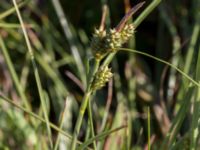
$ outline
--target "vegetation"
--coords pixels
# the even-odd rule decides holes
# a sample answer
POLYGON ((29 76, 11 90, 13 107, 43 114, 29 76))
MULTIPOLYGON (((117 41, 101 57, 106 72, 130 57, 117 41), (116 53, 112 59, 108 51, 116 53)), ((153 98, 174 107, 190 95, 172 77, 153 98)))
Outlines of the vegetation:
POLYGON ((75 150, 89 149, 100 150, 138 150, 142 149, 151 150, 198 150, 200 146, 199 134, 200 116, 200 0, 191 0, 177 1, 169 0, 163 1, 159 0, 145 1, 147 2, 125 0, 77 1, 52 0, 47 2, 40 0, 15 0, 9 1, 1 0, 0 4, 0 149, 5 150, 13 149, 28 150, 43 149, 62 150, 66 149, 75 150))

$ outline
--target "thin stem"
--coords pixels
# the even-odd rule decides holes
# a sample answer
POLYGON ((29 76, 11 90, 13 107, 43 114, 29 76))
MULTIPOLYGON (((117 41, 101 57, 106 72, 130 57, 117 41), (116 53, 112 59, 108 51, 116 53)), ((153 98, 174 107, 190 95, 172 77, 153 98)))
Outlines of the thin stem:
MULTIPOLYGON (((15 12, 15 7, 13 7, 0 14, 0 20, 2 20, 8 16, 15 12)), ((18 3, 18 7, 21 8, 27 4, 30 0, 28 0, 18 3)))
POLYGON ((192 62, 195 49, 195 45, 197 42, 199 35, 198 37, 200 30, 200 22, 199 24, 200 20, 200 13, 199 13, 194 26, 193 29, 192 35, 191 36, 191 40, 189 44, 189 48, 188 48, 186 57, 185 61, 184 72, 189 73, 191 66, 191 64, 192 62))
MULTIPOLYGON (((200 88, 196 88, 198 89, 195 89, 195 93, 193 106, 194 108, 192 114, 193 112, 192 119, 192 125, 190 135, 190 149, 193 150, 196 148, 197 144, 196 144, 198 140, 199 132, 200 116, 199 118, 200 114, 200 88)), ((196 75, 195 73, 196 82, 197 80, 200 84, 200 67, 199 69, 200 63, 200 44, 199 46, 199 50, 197 58, 196 71, 196 75)))
POLYGON ((92 69, 90 78, 87 85, 88 85, 87 90, 82 101, 82 102, 81 106, 79 110, 78 119, 77 119, 74 131, 71 145, 71 150, 76 150, 76 143, 78 136, 81 126, 84 114, 87 107, 87 105, 93 91, 91 91, 91 88, 90 90, 92 83, 92 82, 94 79, 95 74, 97 71, 99 67, 100 63, 99 61, 95 60, 95 63, 93 68, 92 69))
MULTIPOLYGON (((173 44, 172 43, 173 47, 172 52, 173 56, 171 62, 173 65, 178 66, 180 59, 180 54, 176 52, 181 49, 181 41, 177 31, 177 29, 175 25, 170 17, 167 13, 166 9, 163 4, 159 8, 160 15, 162 19, 166 25, 172 38, 173 44)), ((176 71, 174 69, 170 69, 170 72, 168 81, 168 87, 167 98, 170 102, 173 98, 175 90, 174 92, 174 90, 176 82, 176 71)))
POLYGON ((91 86, 92 82, 94 79, 95 75, 98 70, 100 65, 100 61, 99 60, 95 60, 93 68, 91 69, 91 73, 88 75, 90 75, 90 79, 88 81, 87 86, 88 84, 87 91, 90 91, 91 86))
POLYGON ((126 128, 128 126, 122 126, 108 131, 103 132, 100 134, 99 134, 92 138, 88 140, 80 146, 78 150, 83 150, 84 149, 90 144, 94 141, 98 139, 100 140, 100 139, 104 138, 109 135, 113 133, 122 129, 126 128))
POLYGON ((177 67, 170 63, 161 59, 146 53, 139 51, 126 48, 119 48, 120 50, 125 51, 131 52, 143 55, 151 58, 167 65, 173 68, 182 75, 190 81, 195 85, 200 88, 200 84, 196 81, 193 79, 187 74, 177 67))
MULTIPOLYGON (((60 119, 60 124, 59 128, 62 129, 63 128, 64 120, 67 109, 67 103, 68 99, 66 99, 65 106, 63 111, 61 115, 61 119, 60 117, 61 121, 60 119)), ((54 149, 55 150, 59 149, 58 148, 58 147, 60 140, 60 135, 62 134, 58 133, 55 144, 54 149)))
POLYGON ((147 117, 148 115, 147 119, 148 131, 148 150, 150 150, 151 145, 150 142, 150 110, 148 106, 148 108, 147 117))
MULTIPOLYGON (((108 84, 108 94, 107 98, 106 102, 107 101, 105 109, 105 113, 104 113, 100 129, 98 133, 100 133, 104 131, 106 126, 107 121, 109 113, 109 110, 111 105, 113 93, 113 81, 112 78, 108 84)), ((97 147, 98 150, 102 149, 104 142, 104 140, 102 140, 98 142, 97 147)))
POLYGON ((91 95, 91 92, 87 92, 84 97, 82 101, 81 108, 80 106, 79 112, 78 119, 77 119, 74 131, 72 140, 71 147, 71 148, 69 149, 74 150, 76 149, 76 145, 78 136, 81 126, 84 114, 89 100, 91 95))
MULTIPOLYGON (((91 130, 89 129, 91 128, 87 128, 86 131, 84 141, 87 141, 90 137, 91 130)), ((89 120, 87 120, 87 126, 89 127, 89 124, 90 124, 89 120)))
POLYGON ((43 91, 40 79, 38 70, 35 60, 33 52, 29 38, 26 30, 25 27, 24 23, 19 10, 18 6, 16 2, 16 0, 13 0, 13 4, 14 4, 17 15, 22 28, 22 29, 25 39, 27 46, 30 56, 32 64, 34 71, 35 78, 39 94, 41 102, 42 108, 46 122, 47 129, 48 135, 49 140, 51 148, 53 148, 53 143, 51 137, 51 131, 49 123, 48 115, 46 105, 45 99, 43 93, 43 91))
POLYGON ((141 25, 140 24, 153 10, 160 4, 161 0, 153 0, 151 4, 144 10, 134 22, 135 28, 139 26, 137 25, 141 25))
POLYGON ((4 42, 3 38, 2 38, 0 34, 0 44, 5 60, 8 66, 8 68, 10 72, 12 78, 14 82, 16 89, 20 96, 23 102, 23 104, 27 110, 28 109, 30 112, 32 109, 30 103, 28 101, 24 92, 24 90, 20 83, 19 79, 15 70, 12 62, 7 49, 4 42))
MULTIPOLYGON (((20 24, 12 23, 1 22, 0 24, 0 28, 21 28, 21 25, 20 24)), ((28 28, 34 28, 34 25, 30 24, 25 26, 28 28)))
POLYGON ((112 78, 108 84, 108 93, 107 100, 105 101, 107 101, 105 109, 105 113, 104 113, 100 129, 99 133, 100 132, 104 131, 108 117, 109 113, 109 110, 111 105, 113 93, 113 81, 112 78))
POLYGON ((65 15, 62 7, 59 1, 60 0, 52 0, 53 6, 59 19, 61 25, 63 29, 65 36, 67 39, 70 45, 70 49, 75 61, 77 67, 82 81, 84 83, 84 87, 86 84, 85 75, 84 71, 85 72, 83 65, 83 63, 81 57, 79 53, 79 51, 76 45, 76 43, 74 43, 73 36, 73 35, 70 29, 69 23, 65 15))
MULTIPOLYGON (((94 129, 93 118, 92 112, 91 101, 88 102, 88 108, 87 106, 88 110, 89 118, 89 123, 92 136, 93 137, 95 137, 95 133, 94 129)), ((93 141, 94 150, 98 150, 97 149, 96 141, 93 141)))
POLYGON ((112 52, 114 53, 111 53, 107 56, 102 65, 102 67, 104 67, 110 64, 110 63, 116 54, 116 52, 112 52))

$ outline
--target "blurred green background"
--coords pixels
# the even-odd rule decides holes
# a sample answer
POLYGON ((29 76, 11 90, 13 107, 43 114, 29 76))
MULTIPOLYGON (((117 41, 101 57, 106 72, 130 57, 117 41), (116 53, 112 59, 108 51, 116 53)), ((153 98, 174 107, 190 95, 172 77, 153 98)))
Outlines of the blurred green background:
MULTIPOLYGON (((147 149, 147 134, 148 130, 147 123, 147 106, 151 109, 151 138, 152 149, 159 150, 163 142, 169 146, 165 149, 186 149, 190 147, 194 136, 190 135, 199 124, 194 122, 199 119, 199 110, 194 107, 200 99, 199 88, 189 86, 190 82, 174 69, 164 64, 144 56, 126 52, 119 52, 110 65, 114 75, 112 80, 92 98, 92 104, 95 132, 97 134, 107 130, 126 125, 127 127, 104 138, 98 144, 98 149, 112 150, 131 149, 147 149), (196 120, 193 115, 193 110, 196 110, 196 120), (172 137, 167 136, 170 130, 172 137)), ((105 22, 107 30, 116 26, 128 10, 142 1, 136 0, 75 0, 71 1, 67 0, 30 0, 26 1, 18 1, 21 13, 27 29, 38 68, 46 104, 49 120, 72 135, 79 108, 86 85, 86 74, 88 70, 88 62, 92 57, 90 42, 95 28, 99 28, 101 20, 103 6, 107 5, 109 11, 105 22)), ((43 118, 42 108, 34 75, 34 71, 21 28, 12 1, 0 0, 0 34, 2 39, 0 47, 0 94, 4 96, 0 100, 0 149, 5 150, 49 149, 49 143, 45 124, 7 102, 3 100, 6 96, 17 104, 38 115, 43 118), (15 74, 19 83, 15 82, 15 74), (15 70, 13 74, 12 68, 15 70)), ((179 68, 192 77, 199 83, 200 67, 199 47, 200 43, 199 33, 200 23, 200 0, 163 0, 159 6, 137 27, 134 35, 130 41, 122 46, 150 54, 169 62, 174 66, 179 68)), ((59 150, 68 149, 70 140, 62 135, 58 136, 58 131, 52 130, 52 140, 59 150)), ((88 122, 88 115, 86 112, 79 137, 79 141, 87 141, 89 135, 88 122)), ((134 14, 130 22, 133 22, 152 1, 146 0, 144 6, 134 14)), ((199 133, 194 139, 197 150, 199 143, 199 133)))

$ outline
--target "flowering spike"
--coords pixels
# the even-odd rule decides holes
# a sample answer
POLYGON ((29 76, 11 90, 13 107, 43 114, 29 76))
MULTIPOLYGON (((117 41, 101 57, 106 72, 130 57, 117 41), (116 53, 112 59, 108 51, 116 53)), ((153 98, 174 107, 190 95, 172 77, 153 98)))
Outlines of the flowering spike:
POLYGON ((98 72, 96 73, 95 78, 92 84, 91 88, 93 91, 96 90, 101 89, 104 85, 105 87, 106 82, 108 82, 113 75, 110 68, 109 69, 107 65, 106 67, 104 67, 100 68, 98 72))
POLYGON ((120 33, 122 42, 122 44, 125 43, 133 36, 134 32, 135 29, 133 24, 126 24, 123 29, 122 29, 120 33))
POLYGON ((125 24, 125 25, 120 32, 115 29, 110 29, 110 30, 106 32, 105 30, 100 30, 96 29, 91 42, 91 46, 93 54, 95 58, 100 60, 107 54, 111 52, 117 51, 117 48, 120 48, 122 45, 123 44, 127 42, 133 34, 135 29, 133 24, 125 24))

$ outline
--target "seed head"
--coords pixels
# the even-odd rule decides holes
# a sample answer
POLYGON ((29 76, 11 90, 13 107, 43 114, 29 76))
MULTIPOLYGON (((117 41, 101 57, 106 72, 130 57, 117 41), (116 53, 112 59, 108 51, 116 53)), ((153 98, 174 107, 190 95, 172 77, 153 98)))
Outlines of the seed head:
POLYGON ((127 24, 121 29, 123 30, 118 31, 115 29, 110 29, 110 30, 106 32, 105 30, 100 30, 96 29, 91 42, 91 46, 93 54, 95 58, 100 60, 101 59, 107 54, 111 52, 117 51, 117 48, 120 48, 122 45, 123 44, 127 42, 133 34, 135 29, 133 25, 134 24, 127 24))
POLYGON ((113 75, 110 68, 109 69, 107 65, 106 67, 99 68, 101 69, 96 73, 95 78, 92 84, 92 90, 96 90, 101 89, 104 85, 105 87, 106 82, 108 82, 113 75))
POLYGON ((113 51, 117 48, 121 47, 121 42, 122 44, 121 40, 121 36, 119 31, 118 33, 115 29, 111 29, 108 33, 106 37, 106 46, 109 51, 113 51))
POLYGON ((101 31, 102 30, 95 29, 95 34, 94 32, 93 37, 91 42, 91 46, 93 54, 96 59, 101 59, 104 55, 106 53, 106 49, 105 44, 106 43, 105 40, 106 36, 106 32, 105 30, 101 31))
POLYGON ((122 29, 120 33, 122 42, 123 45, 125 43, 133 36, 134 32, 135 29, 133 24, 126 24, 123 29, 122 29))

